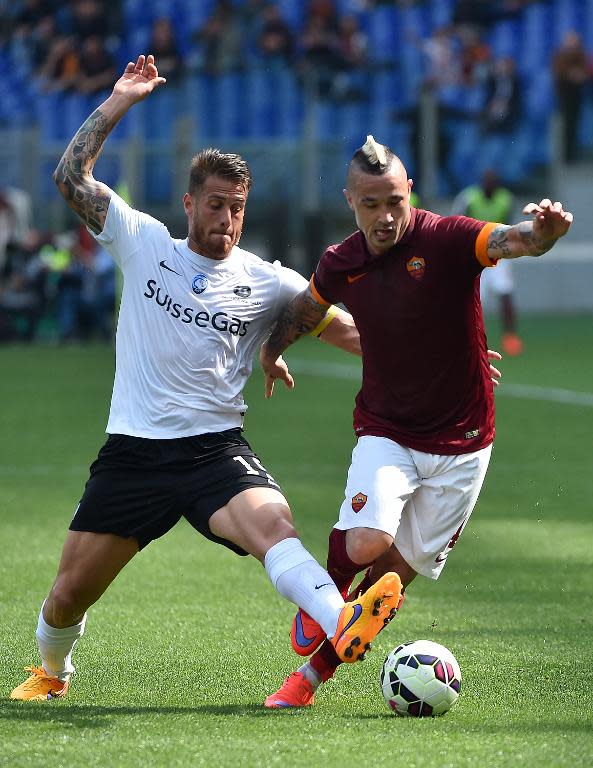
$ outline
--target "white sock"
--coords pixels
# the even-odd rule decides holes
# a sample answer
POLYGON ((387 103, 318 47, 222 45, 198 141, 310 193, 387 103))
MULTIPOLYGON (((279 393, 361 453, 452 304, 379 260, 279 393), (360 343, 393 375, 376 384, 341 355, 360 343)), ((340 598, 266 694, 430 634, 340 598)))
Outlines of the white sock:
POLYGON ((55 628, 49 625, 43 618, 43 605, 38 620, 36 636, 44 670, 48 675, 57 677, 62 680, 67 680, 75 670, 71 658, 73 649, 77 640, 83 635, 86 622, 86 613, 80 623, 66 628, 55 628))
POLYGON ((312 666, 309 662, 305 662, 298 670, 310 683, 314 691, 318 688, 322 681, 321 677, 312 666))
POLYGON ((328 637, 332 637, 335 633, 340 612, 344 605, 343 598, 326 570, 322 568, 297 538, 287 538, 270 548, 265 556, 264 564, 267 574, 278 592, 304 610, 322 627, 328 637))

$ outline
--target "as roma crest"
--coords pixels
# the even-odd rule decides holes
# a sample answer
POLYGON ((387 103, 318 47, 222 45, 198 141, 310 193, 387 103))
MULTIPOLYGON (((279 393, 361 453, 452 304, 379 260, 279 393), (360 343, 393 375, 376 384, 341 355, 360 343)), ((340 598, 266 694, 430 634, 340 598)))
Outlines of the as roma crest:
POLYGON ((351 500, 352 507, 355 513, 358 513, 363 508, 367 501, 368 496, 361 492, 358 492, 351 500))
POLYGON ((407 261, 406 266, 409 274, 412 278, 416 280, 420 280, 424 277, 425 271, 425 261, 423 257, 419 256, 414 256, 407 261))

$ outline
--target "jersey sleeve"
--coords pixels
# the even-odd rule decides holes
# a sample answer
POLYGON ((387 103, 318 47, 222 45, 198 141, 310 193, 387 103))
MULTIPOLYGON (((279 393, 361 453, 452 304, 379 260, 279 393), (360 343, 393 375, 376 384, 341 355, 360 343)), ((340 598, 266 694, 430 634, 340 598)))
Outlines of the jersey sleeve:
POLYGON ((100 234, 91 233, 96 240, 112 257, 121 268, 125 263, 139 248, 139 236, 142 230, 151 224, 162 226, 148 215, 134 209, 125 202, 120 196, 113 192, 109 204, 103 229, 100 234))
POLYGON ((323 254, 311 279, 310 284, 311 290, 317 301, 321 304, 332 304, 337 303, 341 300, 338 294, 339 282, 334 268, 335 254, 331 247, 323 254))
POLYGON ((466 263, 478 271, 484 267, 494 267, 498 260, 491 260, 488 256, 487 250, 488 236, 497 224, 474 219, 464 216, 450 216, 441 218, 437 225, 441 235, 447 243, 448 249, 455 258, 466 263))
POLYGON ((276 262, 280 277, 280 286, 278 300, 279 306, 284 306, 297 295, 306 289, 308 284, 306 279, 299 273, 292 269, 282 266, 276 262))

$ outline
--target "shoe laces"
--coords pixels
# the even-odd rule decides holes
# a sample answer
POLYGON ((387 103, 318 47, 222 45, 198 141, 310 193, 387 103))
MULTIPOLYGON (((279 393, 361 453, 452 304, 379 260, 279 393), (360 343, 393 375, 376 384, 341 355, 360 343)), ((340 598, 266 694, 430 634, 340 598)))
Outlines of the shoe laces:
POLYGON ((28 666, 23 669, 28 672, 29 672, 37 678, 48 678, 50 677, 40 665, 39 667, 33 666, 28 666))

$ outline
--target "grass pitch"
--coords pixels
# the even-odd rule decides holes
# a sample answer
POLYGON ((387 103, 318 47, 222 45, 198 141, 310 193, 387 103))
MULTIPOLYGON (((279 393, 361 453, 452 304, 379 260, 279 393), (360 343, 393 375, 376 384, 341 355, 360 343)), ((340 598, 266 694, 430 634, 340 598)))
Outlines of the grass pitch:
MULTIPOLYGON (((343 669, 318 695, 314 708, 298 711, 265 711, 260 703, 298 663, 287 638, 294 608, 274 593, 260 565, 206 541, 184 523, 135 558, 89 615, 87 632, 76 648, 77 675, 67 700, 28 705, 0 699, 0 766, 314 766, 499 767, 578 768, 593 765, 593 685, 592 658, 593 524, 591 516, 593 478, 593 317, 538 318, 522 320, 525 355, 503 361, 504 383, 497 394, 498 438, 480 503, 438 583, 418 578, 398 619, 380 636, 366 662, 343 669), (422 720, 394 718, 382 702, 378 678, 383 657, 399 642, 428 637, 451 648, 461 664, 464 685, 458 706, 442 718, 422 720)), ((39 606, 54 576, 64 534, 87 477, 88 466, 102 444, 113 371, 113 351, 109 348, 0 348, 3 441, 0 450, 0 624, 2 697, 23 679, 22 666, 37 661, 34 633, 39 606)), ((321 560, 325 555, 327 534, 337 514, 353 441, 351 414, 356 385, 356 364, 348 357, 314 341, 300 343, 288 355, 296 370, 326 368, 326 376, 298 373, 294 393, 278 388, 272 401, 263 401, 263 383, 257 371, 248 389, 247 436, 288 496, 305 545, 321 560)))

